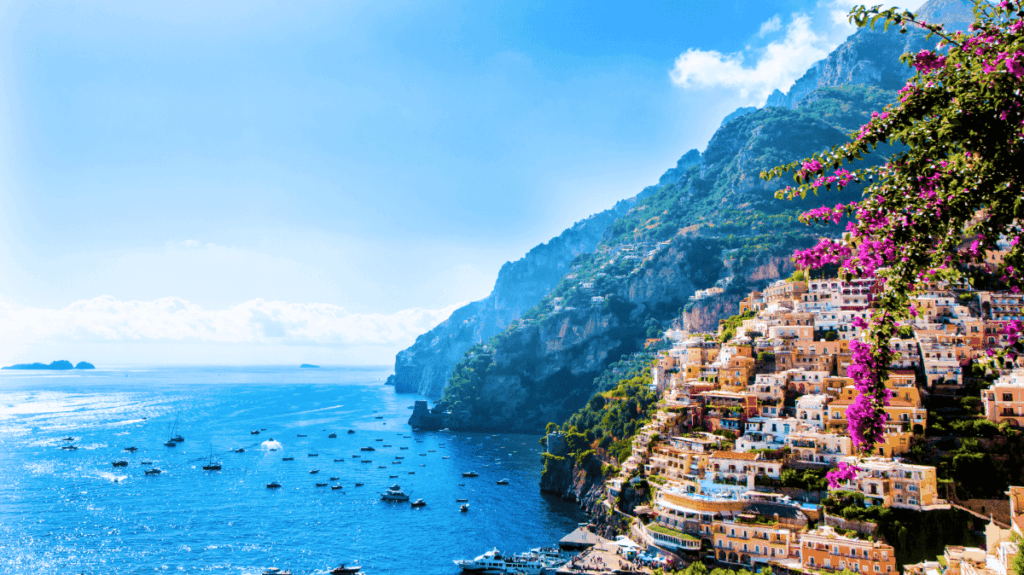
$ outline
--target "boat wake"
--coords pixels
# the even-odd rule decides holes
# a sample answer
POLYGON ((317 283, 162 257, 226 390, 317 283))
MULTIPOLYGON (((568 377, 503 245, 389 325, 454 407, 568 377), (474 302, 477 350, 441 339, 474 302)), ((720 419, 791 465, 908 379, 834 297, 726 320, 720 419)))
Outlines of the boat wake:
POLYGON ((280 442, 271 439, 263 442, 260 444, 261 448, 265 450, 272 451, 281 450, 283 446, 280 442))

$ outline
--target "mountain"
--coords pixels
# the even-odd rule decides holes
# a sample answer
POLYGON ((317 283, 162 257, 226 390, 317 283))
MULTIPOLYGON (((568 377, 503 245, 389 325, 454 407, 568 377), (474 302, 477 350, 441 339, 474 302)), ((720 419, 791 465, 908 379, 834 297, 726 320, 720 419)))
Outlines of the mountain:
MULTIPOLYGON (((735 313, 741 297, 793 272, 790 256, 794 249, 811 245, 822 235, 838 235, 841 226, 811 228, 798 223, 796 217, 811 207, 860 199, 859 186, 794 202, 776 200, 773 193, 784 184, 760 180, 760 172, 842 143, 874 113, 890 103, 914 70, 899 61, 900 54, 935 46, 919 29, 902 34, 892 28, 888 32, 859 30, 827 57, 813 66, 787 93, 777 92, 763 109, 738 111, 726 119, 701 154, 688 153, 690 161, 669 170, 659 185, 608 226, 594 252, 580 255, 560 282, 536 305, 496 336, 471 348, 454 368, 439 407, 452 413, 449 427, 495 431, 540 432, 548 421, 561 421, 583 406, 596 390, 595 379, 610 364, 641 349, 646 336, 675 322, 692 331, 714 330, 719 320, 735 313), (718 293, 696 292, 714 287, 718 293)), ((964 2, 932 0, 920 10, 937 22, 948 12, 954 22, 962 23, 964 2)), ((867 162, 878 164, 893 150, 882 147, 867 162)))
MULTIPOLYGON (((661 186, 609 226, 595 252, 575 259, 568 273, 539 304, 485 344, 474 346, 453 370, 440 405, 453 414, 448 427, 496 431, 540 432, 548 421, 561 421, 585 404, 596 390, 594 380, 609 364, 641 349, 651 327, 660 328, 679 318, 688 330, 714 329, 719 319, 734 312, 741 297, 793 272, 790 256, 795 248, 811 246, 825 230, 793 224, 798 213, 821 204, 824 197, 801 202, 781 202, 773 199, 778 183, 766 183, 757 177, 762 170, 844 140, 853 117, 862 120, 894 93, 860 87, 826 88, 812 104, 796 110, 766 108, 739 117, 720 128, 700 156, 700 162, 687 168, 677 181, 661 186), (719 286, 721 294, 698 300, 691 299, 697 291, 719 286)), ((860 195, 858 189, 830 196, 830 201, 848 201, 860 195)))
POLYGON ((675 167, 662 176, 658 185, 646 188, 634 197, 618 202, 613 207, 578 222, 548 242, 534 247, 522 259, 503 264, 492 292, 485 298, 459 308, 446 320, 433 329, 417 338, 413 345, 397 354, 395 364, 395 373, 388 378, 387 385, 395 385, 396 391, 435 397, 440 396, 454 366, 473 345, 485 341, 505 329, 525 311, 536 305, 559 281, 569 270, 570 263, 580 255, 593 252, 608 226, 631 209, 637 202, 653 193, 661 186, 675 181, 690 167, 699 161, 701 155, 692 149, 680 159, 675 167))
MULTIPOLYGON (((899 90, 914 73, 912 68, 898 60, 903 53, 916 53, 921 50, 934 48, 935 40, 927 40, 919 30, 899 35, 897 27, 890 26, 889 31, 884 31, 880 22, 876 30, 866 29, 859 30, 825 58, 815 63, 786 93, 776 90, 769 97, 766 105, 794 109, 811 93, 821 88, 854 85, 871 86, 887 90, 899 90)), ((930 0, 915 13, 919 19, 929 23, 942 22, 947 29, 965 31, 973 19, 973 4, 966 0, 930 0)))

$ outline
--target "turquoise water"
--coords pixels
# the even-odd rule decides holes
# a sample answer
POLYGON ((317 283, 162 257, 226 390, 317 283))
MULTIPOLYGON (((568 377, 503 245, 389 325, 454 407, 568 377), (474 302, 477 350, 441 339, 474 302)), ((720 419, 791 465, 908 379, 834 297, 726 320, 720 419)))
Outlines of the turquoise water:
POLYGON ((576 506, 539 494, 540 447, 535 436, 412 431, 406 423, 415 396, 399 395, 382 383, 386 370, 339 368, 166 368, 147 370, 79 372, 0 372, 0 573, 222 573, 257 574, 271 566, 291 569, 296 574, 319 573, 341 562, 358 562, 366 573, 458 574, 451 559, 475 556, 493 547, 511 552, 556 542, 584 519, 576 506), (395 482, 428 504, 422 508, 380 502, 379 493, 395 482), (186 441, 175 448, 163 447, 175 418, 186 441), (219 473, 200 469, 211 451, 224 467, 219 473), (64 436, 73 436, 79 451, 61 451, 64 436), (144 476, 144 460, 163 470, 160 476, 144 476), (470 512, 460 513, 457 498, 469 498, 470 512), (341 491, 315 486, 317 481, 343 485, 341 491), (272 437, 282 448, 271 452, 264 443, 272 437), (113 468, 112 460, 127 459, 129 467, 113 468), (468 469, 480 473, 478 478, 461 478, 468 469), (271 480, 283 484, 279 490, 265 488, 271 480), (140 448, 135 454, 122 451, 127 445, 140 448), (511 484, 499 487, 495 481, 508 478, 511 484), (257 437, 249 431, 265 428, 257 437))

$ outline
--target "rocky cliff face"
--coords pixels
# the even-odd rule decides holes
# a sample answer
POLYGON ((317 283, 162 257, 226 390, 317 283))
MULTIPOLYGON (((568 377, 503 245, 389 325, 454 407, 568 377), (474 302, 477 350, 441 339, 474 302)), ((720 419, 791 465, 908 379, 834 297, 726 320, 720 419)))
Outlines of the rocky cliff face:
MULTIPOLYGON (((599 518, 605 516, 602 500, 606 493, 604 486, 605 478, 601 472, 601 463, 592 457, 588 465, 578 466, 572 456, 563 458, 552 458, 547 461, 545 472, 541 477, 540 488, 542 492, 555 495, 565 500, 574 501, 580 504, 584 511, 593 518, 599 518)), ((609 536, 601 531, 601 527, 598 523, 598 535, 609 536)))
MULTIPOLYGON (((678 238, 640 270, 621 283, 615 293, 607 294, 604 301, 583 308, 556 313, 537 321, 529 321, 506 333, 497 349, 491 351, 486 369, 476 373, 472 398, 444 405, 453 411, 449 426, 453 428, 497 431, 540 432, 549 421, 561 421, 584 404, 595 391, 593 380, 608 364, 642 348, 645 324, 651 317, 666 320, 674 317, 696 290, 710 287, 718 278, 720 245, 717 240, 701 238, 678 238)), ((788 267, 779 264, 782 255, 775 255, 762 262, 752 260, 745 266, 735 266, 735 283, 745 286, 734 294, 764 287, 788 267)), ((714 307, 699 307, 692 320, 715 326, 720 318, 734 309, 742 295, 732 295, 726 298, 714 298, 714 307)))
MULTIPOLYGON (((396 386, 396 391, 435 397, 440 396, 454 366, 472 345, 485 341, 505 329, 543 298, 568 271, 571 263, 577 256, 593 252, 610 224, 627 212, 640 200, 654 192, 657 187, 649 187, 636 196, 619 202, 612 208, 581 221, 548 242, 537 246, 519 260, 506 263, 501 269, 491 294, 485 299, 471 303, 455 311, 449 318, 430 331, 418 337, 413 345, 397 354, 394 374, 388 378, 387 384, 396 386)), ((685 170, 700 160, 699 152, 692 150, 661 178, 662 182, 675 182, 683 176, 685 170)))

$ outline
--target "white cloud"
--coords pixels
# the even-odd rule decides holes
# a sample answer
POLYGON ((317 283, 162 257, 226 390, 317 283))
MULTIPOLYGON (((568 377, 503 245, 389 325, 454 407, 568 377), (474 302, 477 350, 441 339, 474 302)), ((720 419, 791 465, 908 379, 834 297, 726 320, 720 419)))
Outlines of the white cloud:
POLYGON ((747 103, 762 104, 770 93, 777 88, 785 90, 816 61, 826 56, 835 45, 824 36, 813 32, 810 16, 795 13, 786 29, 784 38, 770 43, 753 58, 743 52, 728 54, 691 48, 678 57, 670 74, 673 82, 680 87, 701 89, 724 88, 735 90, 747 103))
POLYGON ((316 303, 302 304, 253 299, 225 309, 208 310, 181 298, 169 297, 151 301, 122 301, 110 296, 78 301, 62 309, 17 307, 0 301, 0 342, 22 346, 29 343, 47 344, 67 342, 171 342, 284 345, 323 345, 354 346, 365 345, 402 346, 410 344, 416 337, 446 319, 460 304, 432 310, 410 309, 390 314, 353 314, 336 305, 316 303))
MULTIPOLYGON (((682 53, 676 60, 670 76, 673 83, 683 88, 704 90, 717 89, 735 92, 741 105, 762 105, 774 89, 785 91, 817 61, 841 44, 857 28, 848 21, 849 10, 856 4, 861 4, 860 0, 819 0, 810 13, 794 13, 787 24, 777 15, 762 23, 754 38, 760 38, 784 30, 784 36, 763 46, 748 47, 739 52, 729 53, 691 48, 682 53)), ((906 0, 885 4, 911 10, 919 9, 924 0, 906 0)))
POLYGON ((762 37, 773 32, 780 30, 782 26, 782 21, 778 14, 773 16, 773 17, 763 23, 762 23, 757 36, 762 37))

